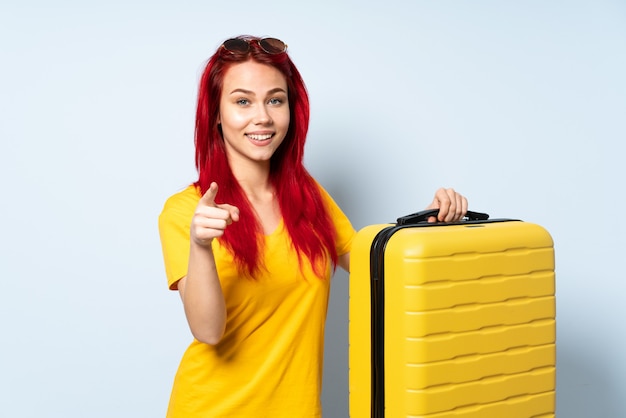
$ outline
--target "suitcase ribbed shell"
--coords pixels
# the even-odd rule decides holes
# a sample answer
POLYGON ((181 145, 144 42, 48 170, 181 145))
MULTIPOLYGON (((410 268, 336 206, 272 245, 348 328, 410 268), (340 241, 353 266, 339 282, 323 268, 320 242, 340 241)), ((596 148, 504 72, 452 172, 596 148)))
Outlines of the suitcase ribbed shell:
MULTIPOLYGON (((555 417, 555 291, 553 242, 546 229, 520 220, 436 226, 416 226, 397 228, 384 247, 384 298, 379 303, 384 304, 384 397, 384 416, 388 418, 540 418, 555 417)), ((367 226, 358 233, 351 252, 349 357, 350 377, 350 417, 355 418, 372 417, 372 308, 370 255, 373 239, 390 224, 367 226)))

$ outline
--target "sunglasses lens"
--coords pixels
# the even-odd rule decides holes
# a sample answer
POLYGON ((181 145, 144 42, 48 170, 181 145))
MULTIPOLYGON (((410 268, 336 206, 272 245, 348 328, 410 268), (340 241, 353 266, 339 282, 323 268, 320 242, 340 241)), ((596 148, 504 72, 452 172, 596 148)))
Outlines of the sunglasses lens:
POLYGON ((229 39, 224 42, 223 45, 226 50, 233 52, 238 52, 243 53, 248 52, 249 48, 249 46, 248 42, 242 39, 232 38, 234 39, 229 39))
POLYGON ((264 38, 259 40, 259 44, 264 51, 270 54, 276 54, 284 52, 287 48, 286 44, 280 40, 275 38, 264 38))

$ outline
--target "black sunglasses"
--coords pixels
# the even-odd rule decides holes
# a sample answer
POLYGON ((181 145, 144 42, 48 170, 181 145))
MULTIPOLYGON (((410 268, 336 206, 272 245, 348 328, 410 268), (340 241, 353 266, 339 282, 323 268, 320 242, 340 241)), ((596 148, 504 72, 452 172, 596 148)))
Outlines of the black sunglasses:
POLYGON ((250 42, 256 42, 263 51, 269 54, 279 54, 285 52, 287 49, 287 44, 280 40, 275 38, 270 38, 252 39, 248 40, 240 38, 233 38, 225 41, 222 46, 226 51, 237 53, 246 53, 250 51, 250 42))

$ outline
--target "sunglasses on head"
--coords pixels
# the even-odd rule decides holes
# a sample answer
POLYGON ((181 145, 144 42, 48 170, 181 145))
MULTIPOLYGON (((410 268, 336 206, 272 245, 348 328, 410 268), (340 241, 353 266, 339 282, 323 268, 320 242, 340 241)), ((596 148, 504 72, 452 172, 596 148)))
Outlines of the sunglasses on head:
POLYGON ((240 38, 234 38, 224 41, 222 46, 226 51, 237 53, 247 53, 250 49, 250 42, 256 42, 263 51, 269 54, 279 54, 285 52, 287 48, 287 44, 280 40, 275 38, 270 38, 252 39, 248 40, 240 38))

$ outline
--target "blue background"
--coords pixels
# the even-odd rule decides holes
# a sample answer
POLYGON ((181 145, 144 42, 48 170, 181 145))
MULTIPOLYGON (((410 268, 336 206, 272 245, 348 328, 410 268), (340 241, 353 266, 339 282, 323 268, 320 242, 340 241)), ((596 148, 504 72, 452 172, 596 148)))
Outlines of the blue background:
MULTIPOLYGON (((0 411, 6 417, 164 417, 173 375, 190 337, 178 295, 166 289, 156 221, 165 198, 194 180, 193 130, 197 82, 204 63, 223 39, 240 34, 269 35, 284 39, 311 92, 312 114, 306 161, 308 168, 336 198, 356 227, 385 222, 427 206, 437 186, 454 187, 470 198, 471 208, 498 217, 513 217, 541 224, 554 236, 557 262, 558 368, 557 408, 559 418, 626 417, 626 363, 624 243, 624 144, 626 128, 626 2, 617 0, 439 1, 410 0, 297 2, 291 1, 117 1, 97 2, 24 0, 0 4, 0 225, 0 333, 0 411)), ((347 418, 347 274, 335 275, 328 320, 323 404, 326 418, 347 418)))

